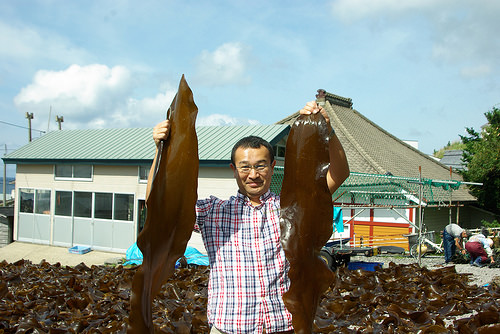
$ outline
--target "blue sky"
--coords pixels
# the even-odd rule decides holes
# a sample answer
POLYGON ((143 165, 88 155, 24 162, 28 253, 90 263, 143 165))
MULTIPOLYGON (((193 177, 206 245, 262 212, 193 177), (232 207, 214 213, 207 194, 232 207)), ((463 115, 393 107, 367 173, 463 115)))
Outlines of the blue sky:
MULTIPOLYGON (((2 0, 0 6, 0 149, 9 152, 27 143, 28 133, 25 113, 33 113, 33 138, 57 129, 56 115, 64 116, 63 129, 125 127, 152 127, 163 118, 177 88, 181 75, 185 74, 199 108, 198 125, 251 124, 271 124, 298 110, 308 101, 313 100, 318 88, 352 99, 354 108, 399 139, 418 141, 421 151, 429 154, 463 135, 466 127, 480 128, 486 121, 484 113, 500 104, 500 19, 500 1, 424 0, 238 1, 105 1, 48 1, 2 0)), ((14 168, 9 165, 8 174, 14 174, 14 168)))

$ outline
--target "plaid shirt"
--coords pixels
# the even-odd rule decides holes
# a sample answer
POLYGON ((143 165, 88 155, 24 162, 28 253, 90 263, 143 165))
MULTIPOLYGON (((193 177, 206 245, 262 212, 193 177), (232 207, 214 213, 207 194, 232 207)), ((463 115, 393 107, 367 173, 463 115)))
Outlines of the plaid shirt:
POLYGON ((279 197, 269 191, 261 197, 261 204, 255 208, 248 198, 239 192, 228 200, 221 200, 213 196, 197 202, 197 223, 201 231, 210 262, 210 271, 207 312, 209 323, 225 333, 262 333, 264 327, 267 333, 284 331, 292 329, 291 317, 282 300, 283 293, 289 288, 288 265, 280 241, 279 211, 280 207, 279 197))

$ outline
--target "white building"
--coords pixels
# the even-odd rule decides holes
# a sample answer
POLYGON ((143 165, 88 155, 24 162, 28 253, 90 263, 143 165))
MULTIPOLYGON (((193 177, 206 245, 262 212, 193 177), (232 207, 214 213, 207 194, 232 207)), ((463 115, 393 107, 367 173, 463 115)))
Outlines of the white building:
MULTIPOLYGON (((123 252, 134 243, 145 219, 144 205, 148 173, 155 153, 151 129, 105 129, 52 131, 2 158, 6 164, 16 164, 16 197, 14 213, 14 240, 69 247, 76 245, 89 246, 96 250, 123 252)), ((289 129, 289 125, 270 125, 266 126, 247 126, 197 127, 200 160, 198 196, 202 198, 212 195, 227 198, 236 194, 237 187, 229 165, 232 146, 239 139, 248 135, 257 135, 280 147, 284 146, 289 129)), ((277 157, 279 164, 284 158, 277 157)))

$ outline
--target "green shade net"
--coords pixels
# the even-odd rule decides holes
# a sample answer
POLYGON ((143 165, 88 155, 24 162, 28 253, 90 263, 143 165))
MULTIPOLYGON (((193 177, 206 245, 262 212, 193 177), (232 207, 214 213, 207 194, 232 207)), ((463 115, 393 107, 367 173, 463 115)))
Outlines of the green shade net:
MULTIPOLYGON (((423 204, 441 205, 445 206, 448 205, 454 190, 458 190, 461 185, 461 181, 434 180, 423 178, 397 177, 399 176, 358 173, 352 171, 349 177, 333 195, 332 197, 335 202, 349 204, 354 203, 358 205, 391 206, 400 207, 412 205, 418 205, 421 191, 423 204)), ((271 191, 278 194, 281 192, 281 186, 283 178, 284 168, 280 166, 276 166, 271 181, 271 191)))

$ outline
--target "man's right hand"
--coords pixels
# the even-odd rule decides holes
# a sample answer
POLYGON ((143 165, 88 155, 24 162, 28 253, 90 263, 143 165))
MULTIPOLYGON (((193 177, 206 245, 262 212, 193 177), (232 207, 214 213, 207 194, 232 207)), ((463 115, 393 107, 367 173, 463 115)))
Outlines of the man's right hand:
POLYGON ((154 127, 153 132, 153 138, 155 142, 156 146, 158 146, 161 140, 165 140, 168 138, 170 131, 170 120, 166 120, 159 123, 154 127))

